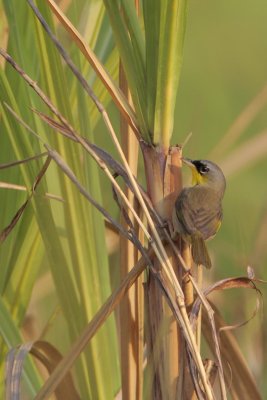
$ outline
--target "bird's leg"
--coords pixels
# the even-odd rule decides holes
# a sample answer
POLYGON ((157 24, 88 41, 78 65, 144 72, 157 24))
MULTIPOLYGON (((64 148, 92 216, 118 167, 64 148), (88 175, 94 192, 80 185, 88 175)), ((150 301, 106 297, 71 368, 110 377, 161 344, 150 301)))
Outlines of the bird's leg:
POLYGON ((173 221, 169 220, 168 219, 167 224, 170 234, 172 240, 176 240, 178 235, 178 233, 174 226, 173 221))
MULTIPOLYGON (((202 306, 200 306, 198 317, 196 335, 196 339, 198 347, 199 351, 200 350, 201 344, 201 331, 202 313, 202 306)), ((198 266, 197 264, 197 282, 199 290, 202 291, 203 279, 203 266, 199 264, 198 266)))

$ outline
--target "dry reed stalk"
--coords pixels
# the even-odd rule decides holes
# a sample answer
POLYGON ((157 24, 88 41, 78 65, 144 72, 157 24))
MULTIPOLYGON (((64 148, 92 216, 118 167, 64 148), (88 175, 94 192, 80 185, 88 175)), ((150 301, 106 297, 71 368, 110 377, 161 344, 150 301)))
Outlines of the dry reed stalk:
MULTIPOLYGON (((148 349, 152 353, 148 355, 150 373, 153 377, 151 383, 150 391, 147 395, 154 399, 172 399, 176 398, 178 387, 178 378, 180 374, 181 355, 181 338, 180 331, 169 307, 163 297, 163 295, 154 277, 150 274, 147 287, 148 295, 148 305, 149 319, 150 341, 148 349)), ((177 147, 170 150, 167 156, 162 149, 149 147, 145 145, 143 149, 147 181, 148 193, 153 205, 160 216, 165 221, 171 219, 171 215, 175 200, 182 186, 181 177, 181 149, 177 147)), ((181 281, 181 277, 174 258, 170 249, 167 249, 167 254, 171 265, 179 281, 181 281)), ((153 261, 155 270, 161 271, 161 266, 156 257, 153 261)))
MULTIPOLYGON (((222 361, 225 373, 225 378, 229 391, 231 394, 232 399, 252 400, 262 400, 261 396, 254 378, 251 373, 232 331, 228 330, 220 332, 220 346, 222 357, 222 361)), ((210 348, 214 354, 214 340, 211 333, 208 316, 206 312, 203 312, 202 325, 202 330, 206 340, 210 348)), ((225 326, 225 322, 220 315, 218 311, 216 311, 214 316, 217 330, 225 326)))
MULTIPOLYGON (((122 397, 129 400, 141 400, 143 392, 143 305, 142 276, 140 276, 126 294, 120 304, 120 345, 121 369, 122 391, 122 397)), ((123 117, 121 120, 121 138, 122 148, 132 173, 137 177, 138 156, 139 144, 131 128, 123 117)), ((131 269, 137 262, 139 255, 135 246, 121 235, 120 238, 120 268, 121 278, 124 278, 131 269)), ((130 95, 124 71, 120 63, 120 72, 119 77, 121 90, 130 103, 130 95)), ((138 206, 134 200, 134 196, 129 187, 125 185, 124 190, 127 198, 135 210, 138 206)), ((129 212, 128 216, 131 220, 137 232, 139 227, 134 221, 129 212)), ((128 225, 122 216, 122 224, 127 231, 128 225)))
MULTIPOLYGON (((123 297, 134 283, 139 275, 143 272, 147 264, 146 257, 142 257, 125 277, 117 289, 114 291, 92 319, 81 334, 73 344, 68 352, 58 364, 37 395, 35 400, 41 400, 48 399, 73 365, 77 358, 85 348, 91 339, 120 302, 123 297)), ((151 248, 147 254, 149 258, 153 254, 153 250, 151 248)))
MULTIPOLYGON (((102 116, 103 120, 106 125, 121 158, 129 179, 129 181, 147 219, 152 236, 151 236, 138 216, 131 206, 128 200, 117 184, 114 178, 106 168, 105 163, 102 162, 88 144, 81 136, 77 135, 67 122, 54 107, 37 85, 18 67, 11 58, 2 51, 1 52, 5 57, 39 95, 54 113, 58 116, 60 121, 70 130, 75 140, 81 144, 93 157, 107 174, 110 180, 117 188, 120 195, 135 217, 152 247, 165 277, 163 290, 169 303, 175 312, 175 316, 182 328, 189 351, 196 365, 208 399, 213 399, 212 391, 206 375, 202 360, 197 348, 190 322, 184 306, 184 295, 172 265, 169 259, 150 214, 142 194, 129 166, 117 138, 114 130, 107 113, 90 88, 87 83, 77 70, 58 41, 50 31, 46 23, 35 8, 36 14, 51 38, 56 45, 60 53, 95 104, 102 116), (171 300, 167 294, 170 291, 175 291, 171 300)), ((175 174, 170 171, 170 166, 177 166, 180 162, 180 157, 176 157, 180 150, 176 148, 176 151, 171 152, 166 155, 164 151, 157 155, 157 160, 154 166, 158 166, 162 174, 159 174, 162 183, 161 194, 162 198, 158 204, 162 210, 160 214, 168 218, 172 207, 170 207, 170 200, 174 201, 177 196, 177 191, 180 183, 172 185, 175 181, 175 174), (171 180, 166 179, 165 173, 173 176, 171 180), (173 187, 175 188, 172 197, 170 194, 173 187), (163 198, 168 200, 163 202, 163 198), (173 162, 176 158, 176 164, 173 162)), ((75 180, 71 172, 56 153, 46 145, 45 146, 49 154, 60 166, 68 176, 75 180)), ((161 181, 155 181, 153 186, 156 187, 155 183, 161 181)), ((154 172, 151 176, 154 178, 154 172)))

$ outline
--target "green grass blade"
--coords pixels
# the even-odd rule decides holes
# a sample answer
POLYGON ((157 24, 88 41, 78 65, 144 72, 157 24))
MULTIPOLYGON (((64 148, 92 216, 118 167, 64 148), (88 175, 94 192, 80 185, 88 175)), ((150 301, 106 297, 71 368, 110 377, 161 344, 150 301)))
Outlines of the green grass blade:
MULTIPOLYGON (((1 272, 1 280, 0 291, 8 306, 9 311, 13 318, 15 324, 19 326, 22 322, 28 306, 32 290, 43 256, 43 245, 40 240, 39 231, 31 208, 28 206, 20 221, 0 248, 0 258, 2 267, 1 272)), ((3 133, 2 140, 2 148, 8 156, 7 160, 21 159, 27 154, 25 150, 28 149, 30 155, 34 154, 30 147, 29 139, 25 134, 22 128, 18 127, 10 117, 6 115, 6 110, 0 105, 2 120, 1 132, 3 133), (18 131, 18 140, 15 139, 14 131, 18 131), (25 141, 22 140, 24 135, 25 141)), ((25 200, 27 194, 13 191, 12 192, 5 190, 0 199, 0 207, 3 213, 0 226, 1 230, 5 228, 10 222, 19 208, 25 200)), ((1 178, 8 182, 22 183, 27 186, 29 190, 33 182, 33 173, 34 169, 38 168, 39 162, 35 161, 15 168, 11 168, 1 171, 1 178)), ((1 97, 10 104, 14 109, 18 110, 18 106, 11 88, 2 70, 0 76, 1 97)), ((0 155, 2 160, 3 154, 0 155)))
MULTIPOLYGON (((172 1, 166 0, 161 1, 160 26, 159 49, 158 58, 157 87, 155 113, 154 134, 153 143, 160 144, 166 149, 169 148, 171 136, 173 132, 174 116, 174 112, 178 85, 181 72, 182 59, 186 22, 187 0, 176 0, 172 1)), ((145 45, 149 46, 149 42, 145 45)))
POLYGON ((116 1, 104 0, 105 6, 110 19, 117 46, 120 54, 127 78, 139 124, 142 136, 146 141, 151 142, 148 126, 147 117, 146 94, 146 87, 143 62, 144 56, 144 52, 141 33, 139 32, 140 28, 137 28, 137 19, 136 12, 133 7, 127 7, 127 2, 125 1, 124 6, 125 10, 127 9, 127 21, 133 21, 129 29, 122 17, 118 0, 116 1))
MULTIPOLYGON (((55 166, 51 165, 33 200, 34 213, 45 247, 46 260, 53 276, 60 305, 67 322, 68 330, 67 334, 73 341, 104 300, 110 293, 108 261, 107 253, 103 244, 104 230, 103 219, 79 194, 72 185, 55 166), (43 197, 46 191, 60 195, 65 201, 64 205, 48 201, 43 197)), ((77 126, 90 138, 88 110, 88 98, 69 72, 67 72, 54 47, 36 20, 31 10, 24 4, 23 14, 25 19, 18 18, 16 24, 12 24, 17 2, 13 0, 6 2, 11 29, 9 48, 27 72, 32 70, 32 77, 38 81, 56 105, 72 123, 77 120, 77 126), (74 100, 69 91, 73 85, 77 85, 77 91, 73 91, 73 96, 77 97, 76 101, 77 107, 72 107, 74 100), (30 35, 25 38, 22 27, 26 25, 32 28, 30 35), (30 66, 31 60, 38 60, 38 70, 36 61, 30 66), (24 53, 20 52, 22 48, 26 49, 24 53)), ((6 89, 4 98, 42 136, 51 144, 57 148, 73 169, 81 181, 88 187, 93 196, 101 202, 100 186, 96 166, 77 145, 43 127, 37 116, 33 116, 28 105, 41 109, 39 100, 14 72, 7 68, 3 79, 6 89), (16 95, 18 86, 23 88, 20 96, 16 95)), ((112 317, 96 336, 77 364, 77 380, 82 398, 93 398, 106 399, 113 398, 119 386, 118 367, 114 320, 112 317), (106 376, 105 385, 101 383, 106 376)), ((4 123, 6 136, 17 159, 40 152, 39 143, 15 123, 5 114, 4 123)), ((36 165, 19 168, 23 173, 22 178, 29 188, 36 171, 36 165)), ((53 24, 50 12, 41 0, 39 6, 48 23, 53 24)), ((15 279, 14 270, 7 279, 7 293, 11 293, 11 284, 19 281, 19 274, 15 279)), ((20 268, 19 248, 14 260, 20 268)), ((8 301, 18 315, 18 309, 13 306, 13 300, 8 297, 8 301)), ((27 259, 27 253, 22 246, 21 250, 27 259)), ((24 229, 30 231, 31 226, 29 223, 24 229)), ((23 245, 22 239, 18 244, 23 245)))
POLYGON ((157 83, 158 63, 159 42, 160 26, 160 20, 161 2, 156 1, 152 0, 144 0, 143 4, 144 22, 145 31, 146 49, 146 70, 147 92, 147 108, 148 120, 149 128, 150 132, 154 132, 155 106, 156 100, 157 83))

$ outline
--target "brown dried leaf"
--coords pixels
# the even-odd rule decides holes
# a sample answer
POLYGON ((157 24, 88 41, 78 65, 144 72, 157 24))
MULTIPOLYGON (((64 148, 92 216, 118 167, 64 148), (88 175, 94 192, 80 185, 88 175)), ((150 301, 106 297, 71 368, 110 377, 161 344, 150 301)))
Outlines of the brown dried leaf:
MULTIPOLYGON (((261 294, 260 290, 256 287, 255 282, 261 282, 260 280, 256 279, 251 279, 247 277, 237 277, 233 278, 227 278, 216 282, 212 285, 211 285, 202 292, 206 296, 215 291, 230 289, 237 288, 241 288, 254 289, 259 294, 261 294)), ((196 322, 200 307, 201 303, 201 299, 198 297, 195 301, 192 308, 190 315, 190 317, 192 324, 195 324, 196 322)))
MULTIPOLYGON (((122 299, 125 294, 143 271, 147 264, 147 257, 142 257, 122 281, 120 285, 111 295, 95 315, 81 334, 72 345, 72 347, 59 363, 37 395, 36 400, 47 398, 51 395, 62 381, 74 363, 88 343, 122 299)), ((151 257, 154 251, 151 248, 146 256, 151 257)))
MULTIPOLYGON (((245 277, 238 277, 234 278, 229 278, 223 279, 211 285, 203 292, 206 297, 212 292, 216 290, 221 290, 237 288, 254 289, 258 293, 256 294, 261 295, 260 290, 256 287, 255 282, 260 281, 257 279, 252 279, 245 277)), ((220 331, 225 330, 231 330, 239 328, 245 325, 252 319, 253 319, 258 312, 260 307, 260 303, 259 298, 257 298, 256 305, 254 310, 251 316, 245 321, 236 324, 224 326, 225 327, 220 328, 220 331)), ((194 303, 190 315, 190 319, 193 325, 196 324, 198 314, 200 309, 201 303, 201 299, 198 297, 194 303)))
MULTIPOLYGON (((52 373, 58 364, 63 358, 61 354, 53 345, 46 341, 36 341, 31 348, 30 353, 42 363, 46 368, 50 374, 52 373)), ((55 392, 57 399, 76 400, 80 399, 79 395, 75 388, 75 386, 71 374, 69 370, 68 372, 56 389, 55 392)))
MULTIPOLYGON (((226 380, 229 390, 233 399, 252 400, 261 400, 261 396, 254 378, 249 369, 246 361, 232 332, 230 331, 225 331, 220 333, 220 347, 226 380)), ((214 346, 213 337, 210 328, 210 323, 209 318, 206 312, 204 312, 202 322, 203 332, 206 340, 212 352, 214 353, 214 346)), ((215 309, 215 316, 214 314, 217 330, 226 325, 225 322, 219 314, 219 313, 212 304, 213 309, 215 309)))
POLYGON ((8 236, 16 225, 20 219, 30 199, 31 198, 28 198, 19 209, 14 216, 8 226, 4 228, 0 234, 0 244, 3 243, 8 236))
POLYGON ((68 126, 61 124, 42 112, 41 112, 36 109, 31 107, 31 110, 36 114, 46 123, 54 129, 58 130, 61 133, 68 138, 74 141, 78 142, 78 140, 77 140, 68 126))
POLYGON ((4 228, 0 234, 0 244, 4 242, 4 241, 14 228, 20 219, 32 196, 37 187, 45 173, 51 161, 51 157, 47 157, 46 161, 43 166, 42 168, 36 177, 32 187, 32 193, 29 195, 27 199, 19 209, 14 216, 8 226, 4 228))
POLYGON ((257 298, 256 303, 255 309, 253 311, 252 315, 246 320, 242 322, 231 325, 228 325, 220 328, 218 332, 230 330, 234 330, 241 327, 245 325, 254 318, 257 314, 260 308, 260 303, 259 298, 257 298))

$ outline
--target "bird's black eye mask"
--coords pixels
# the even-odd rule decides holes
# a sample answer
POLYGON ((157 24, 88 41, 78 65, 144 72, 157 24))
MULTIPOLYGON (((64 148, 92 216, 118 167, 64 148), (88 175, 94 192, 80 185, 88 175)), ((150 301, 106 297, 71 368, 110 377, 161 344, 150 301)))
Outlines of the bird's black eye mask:
POLYGON ((209 168, 204 162, 197 160, 196 161, 192 161, 192 162, 195 166, 198 172, 202 175, 204 175, 209 172, 209 168))

